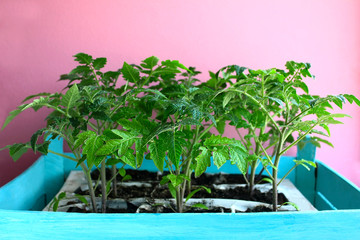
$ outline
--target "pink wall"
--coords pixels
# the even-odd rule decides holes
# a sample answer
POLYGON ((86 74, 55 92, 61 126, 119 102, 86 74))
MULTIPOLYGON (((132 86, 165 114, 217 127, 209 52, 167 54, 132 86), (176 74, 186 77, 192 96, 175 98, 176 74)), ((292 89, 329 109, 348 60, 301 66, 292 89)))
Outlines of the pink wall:
MULTIPOLYGON (((195 66, 205 73, 209 70, 214 71, 227 64, 237 64, 255 68, 282 67, 286 60, 306 61, 313 64, 312 72, 318 77, 315 81, 309 80, 312 93, 323 94, 351 93, 360 96, 360 2, 356 0, 293 0, 259 0, 255 1, 225 0, 221 1, 189 0, 176 1, 162 0, 103 1, 87 0, 47 1, 33 0, 1 0, 0 5, 0 122, 1 126, 9 111, 13 110, 25 96, 44 91, 58 91, 65 85, 55 82, 60 74, 68 72, 74 65, 72 55, 79 52, 85 52, 98 57, 104 56, 108 58, 109 69, 117 69, 124 60, 135 63, 153 54, 163 59, 178 59, 186 65, 195 66)), ((360 186, 360 111, 354 106, 345 106, 345 112, 351 114, 354 118, 345 120, 346 124, 334 128, 331 139, 336 148, 324 147, 318 150, 317 158, 324 161, 360 186)), ((29 140, 32 132, 44 125, 41 118, 30 110, 17 119, 0 133, 0 147, 19 141, 29 140)), ((37 157, 31 153, 14 164, 5 150, 0 155, 0 186, 10 180, 29 166, 37 157)))

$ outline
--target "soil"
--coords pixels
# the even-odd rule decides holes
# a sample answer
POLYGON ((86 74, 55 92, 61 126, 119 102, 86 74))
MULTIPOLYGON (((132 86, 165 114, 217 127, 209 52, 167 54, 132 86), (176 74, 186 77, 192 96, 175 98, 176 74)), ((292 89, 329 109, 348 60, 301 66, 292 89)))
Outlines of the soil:
MULTIPOLYGON (((107 213, 131 213, 140 212, 145 213, 150 212, 173 213, 173 208, 160 205, 153 205, 153 199, 171 199, 172 197, 166 186, 160 185, 159 182, 166 173, 144 171, 142 170, 126 170, 126 174, 131 175, 131 180, 126 181, 126 183, 137 182, 142 182, 152 186, 140 185, 142 186, 118 186, 118 196, 125 200, 127 204, 127 209, 114 209, 108 208, 107 213), (139 208, 128 201, 134 198, 145 198, 147 203, 147 208, 139 208)), ((214 188, 213 184, 241 184, 245 183, 242 175, 234 174, 226 174, 222 173, 216 174, 206 174, 206 173, 197 178, 192 178, 192 190, 199 188, 200 185, 212 189, 210 194, 204 190, 198 192, 192 197, 200 200, 202 199, 213 198, 248 200, 271 204, 272 200, 272 192, 262 192, 255 189, 250 197, 248 189, 244 187, 236 187, 225 190, 214 188)), ((200 208, 190 208, 188 212, 198 213, 207 212, 231 212, 230 209, 218 207, 213 207, 208 210, 200 208)), ((264 206, 260 206, 246 211, 249 212, 265 212, 272 211, 271 209, 264 206)), ((282 204, 288 201, 282 193, 278 193, 278 203, 282 204)), ((92 178, 95 180, 99 179, 99 170, 92 171, 92 178)), ((87 211, 73 207, 68 210, 71 212, 85 212, 87 211)), ((84 195, 88 195, 88 191, 82 191, 79 189, 74 193, 84 195)), ((117 197, 111 192, 108 199, 113 199, 117 197)), ((108 180, 111 178, 111 171, 109 168, 107 174, 108 180)), ((101 193, 99 187, 96 190, 96 195, 100 196, 101 193)), ((122 177, 118 175, 117 177, 118 183, 121 183, 122 177)), ((255 178, 259 181, 266 176, 258 176, 255 178)))

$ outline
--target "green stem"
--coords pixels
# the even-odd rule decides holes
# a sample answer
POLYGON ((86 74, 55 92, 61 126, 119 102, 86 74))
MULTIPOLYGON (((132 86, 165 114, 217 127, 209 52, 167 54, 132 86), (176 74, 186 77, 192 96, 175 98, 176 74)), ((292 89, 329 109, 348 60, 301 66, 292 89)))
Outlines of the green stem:
POLYGON ((279 155, 282 155, 292 147, 299 143, 302 140, 310 133, 313 129, 314 128, 318 125, 318 122, 315 124, 307 131, 302 135, 298 137, 298 139, 292 143, 279 153, 281 154, 279 155))
POLYGON ((62 157, 73 161, 78 162, 78 159, 71 157, 67 155, 56 152, 53 151, 49 149, 48 152, 62 157))
POLYGON ((299 165, 297 164, 295 164, 282 178, 278 183, 277 185, 279 186, 281 183, 290 173, 292 171, 299 165))
POLYGON ((89 189, 89 193, 92 205, 92 211, 95 213, 97 213, 96 200, 95 194, 94 190, 90 173, 90 171, 84 163, 81 163, 80 165, 82 169, 85 174, 85 177, 88 184, 89 189))
POLYGON ((106 184, 107 186, 106 173, 106 168, 105 161, 104 159, 101 163, 101 167, 100 171, 101 175, 101 182, 102 200, 102 205, 101 209, 102 213, 105 213, 106 211, 107 197, 106 184))
POLYGON ((257 100, 250 94, 247 93, 247 92, 236 89, 231 89, 231 91, 237 92, 245 95, 258 105, 261 109, 267 116, 274 125, 276 129, 280 132, 281 132, 281 130, 279 126, 272 116, 271 115, 266 109, 262 103, 261 103, 257 100))

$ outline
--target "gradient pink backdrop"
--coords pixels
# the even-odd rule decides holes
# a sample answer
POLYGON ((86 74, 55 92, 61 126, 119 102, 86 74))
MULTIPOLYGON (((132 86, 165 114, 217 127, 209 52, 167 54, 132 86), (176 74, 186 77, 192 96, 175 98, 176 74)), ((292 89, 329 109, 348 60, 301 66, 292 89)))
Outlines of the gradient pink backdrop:
MULTIPOLYGON (((310 80, 309 84, 312 93, 322 95, 343 93, 360 94, 360 1, 354 0, 256 0, 252 1, 234 0, 211 1, 199 0, 184 0, 180 1, 158 0, 107 1, 83 0, 50 1, 32 0, 0 0, 0 124, 2 125, 9 111, 18 106, 25 96, 40 92, 52 92, 61 90, 65 85, 56 81, 60 74, 69 72, 75 65, 72 55, 79 52, 86 52, 96 57, 108 57, 108 69, 117 69, 123 62, 138 63, 145 58, 154 55, 162 59, 176 59, 188 66, 195 66, 204 73, 201 78, 206 79, 208 70, 216 71, 224 65, 235 64, 256 68, 282 67, 287 60, 303 61, 312 63, 312 73, 316 76, 316 80, 310 80)), ((343 110, 354 118, 345 120, 345 125, 340 125, 333 128, 331 140, 335 145, 334 149, 325 146, 318 150, 317 158, 325 162, 360 186, 360 110, 354 106, 349 105, 343 110)), ((48 111, 41 111, 41 118, 30 109, 11 123, 4 131, 0 132, 0 147, 20 141, 27 141, 33 132, 44 125, 43 119, 48 111)), ((0 156, 0 186, 10 180, 27 168, 38 157, 30 153, 14 164, 6 151, 1 151, 0 156)))

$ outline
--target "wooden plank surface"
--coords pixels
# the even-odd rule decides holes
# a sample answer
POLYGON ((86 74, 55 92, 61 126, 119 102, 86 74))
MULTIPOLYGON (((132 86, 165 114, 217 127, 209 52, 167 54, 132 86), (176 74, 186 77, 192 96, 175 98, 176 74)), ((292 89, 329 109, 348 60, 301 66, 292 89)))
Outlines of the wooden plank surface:
POLYGON ((239 214, 134 214, 100 214, 58 213, 0 210, 0 239, 38 239, 115 239, 225 239, 287 239, 360 239, 360 210, 327 211, 312 213, 261 213, 239 214))

